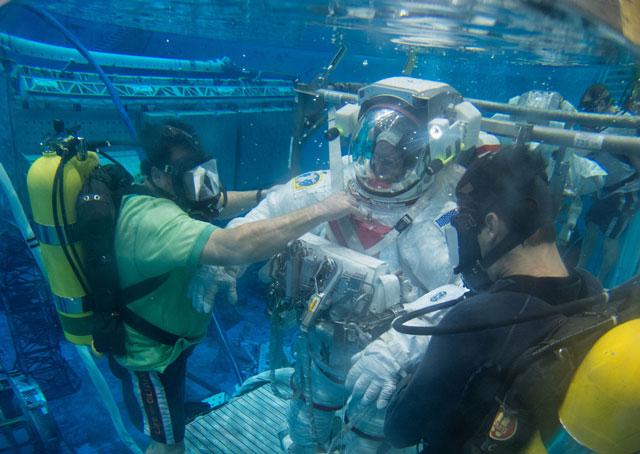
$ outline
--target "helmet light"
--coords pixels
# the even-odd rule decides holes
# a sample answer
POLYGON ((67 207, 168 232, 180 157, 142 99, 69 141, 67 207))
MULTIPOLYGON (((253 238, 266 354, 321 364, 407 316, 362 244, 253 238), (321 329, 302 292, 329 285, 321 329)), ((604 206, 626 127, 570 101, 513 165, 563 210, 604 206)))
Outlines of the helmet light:
POLYGON ((449 127, 449 121, 443 118, 436 118, 430 122, 428 127, 429 135, 430 139, 436 141, 442 138, 445 132, 449 127))

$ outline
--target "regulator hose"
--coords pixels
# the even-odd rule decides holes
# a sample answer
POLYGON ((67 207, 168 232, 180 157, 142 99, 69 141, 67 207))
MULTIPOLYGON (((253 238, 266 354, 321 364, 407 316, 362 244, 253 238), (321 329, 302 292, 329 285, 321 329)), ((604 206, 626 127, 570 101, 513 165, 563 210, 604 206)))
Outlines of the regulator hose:
MULTIPOLYGON (((619 312, 626 309, 630 302, 637 301, 640 294, 640 273, 630 279, 615 287, 595 295, 561 304, 536 314, 525 316, 516 316, 488 323, 447 326, 407 326, 407 322, 431 312, 453 306, 463 300, 464 297, 411 312, 398 317, 392 322, 392 327, 397 331, 404 334, 432 336, 437 335, 449 335, 475 332, 498 328, 535 321, 566 313, 570 313, 586 309, 598 304, 609 304, 603 312, 608 315, 615 315, 619 312)), ((634 318, 633 313, 629 318, 634 318)), ((640 307, 636 312, 640 312, 640 307)))
MULTIPOLYGON (((50 25, 62 33, 95 70, 105 85, 115 106, 123 121, 132 139, 137 141, 137 133, 125 109, 115 88, 109 79, 106 74, 84 46, 76 37, 48 12, 30 5, 22 5, 26 8, 41 18, 50 25)), ((141 161, 145 157, 141 148, 136 147, 136 151, 141 161)))

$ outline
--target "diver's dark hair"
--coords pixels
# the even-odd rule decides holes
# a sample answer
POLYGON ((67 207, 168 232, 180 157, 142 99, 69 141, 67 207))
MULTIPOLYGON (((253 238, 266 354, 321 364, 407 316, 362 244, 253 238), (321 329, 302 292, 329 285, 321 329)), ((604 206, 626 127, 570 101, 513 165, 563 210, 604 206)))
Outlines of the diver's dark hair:
POLYGON ((182 146, 193 150, 199 154, 204 154, 199 138, 193 126, 177 118, 171 118, 160 122, 152 122, 144 124, 139 134, 139 141, 145 152, 146 157, 141 164, 141 171, 143 175, 149 176, 151 172, 151 168, 155 166, 159 168, 171 163, 171 151, 173 147, 182 146))
POLYGON ((608 89, 604 84, 596 83, 586 89, 581 98, 578 109, 582 111, 591 112, 599 112, 604 111, 599 109, 598 104, 604 100, 605 105, 604 109, 609 108, 612 104, 611 96, 608 89))
POLYGON ((474 161, 460 180, 456 188, 456 194, 460 208, 472 209, 476 222, 482 225, 487 212, 495 212, 510 231, 528 239, 528 244, 533 245, 544 243, 555 242, 556 235, 554 226, 556 209, 549 187, 546 171, 547 164, 539 152, 533 152, 524 146, 514 144, 503 147, 500 152, 492 152, 474 161))
POLYGON ((634 115, 640 115, 640 78, 632 82, 631 92, 624 100, 622 104, 622 110, 630 113, 634 115))

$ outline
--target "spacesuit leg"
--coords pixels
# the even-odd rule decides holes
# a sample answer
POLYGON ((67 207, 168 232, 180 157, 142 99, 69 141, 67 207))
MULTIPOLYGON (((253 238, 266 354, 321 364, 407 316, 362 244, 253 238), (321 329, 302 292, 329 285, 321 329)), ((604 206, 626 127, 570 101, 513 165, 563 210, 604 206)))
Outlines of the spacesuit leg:
POLYGON ((348 395, 343 382, 330 377, 317 366, 314 362, 309 360, 308 351, 304 343, 298 340, 296 349, 297 355, 296 370, 292 379, 295 393, 301 393, 300 398, 290 401, 287 413, 287 420, 290 437, 294 445, 289 448, 289 452, 297 454, 316 454, 316 446, 325 448, 331 437, 334 420, 335 412, 343 407, 346 402, 348 395), (313 406, 308 403, 308 396, 312 396, 313 406))
POLYGON ((387 454, 398 454, 402 453, 415 452, 415 447, 408 448, 403 450, 393 448, 385 441, 384 434, 384 424, 387 408, 377 409, 375 405, 370 405, 363 410, 361 407, 356 409, 356 406, 350 404, 347 410, 345 420, 346 424, 351 424, 351 428, 346 437, 346 448, 344 452, 347 454, 376 454, 380 452, 387 454), (386 445, 383 451, 379 451, 381 445, 386 445))

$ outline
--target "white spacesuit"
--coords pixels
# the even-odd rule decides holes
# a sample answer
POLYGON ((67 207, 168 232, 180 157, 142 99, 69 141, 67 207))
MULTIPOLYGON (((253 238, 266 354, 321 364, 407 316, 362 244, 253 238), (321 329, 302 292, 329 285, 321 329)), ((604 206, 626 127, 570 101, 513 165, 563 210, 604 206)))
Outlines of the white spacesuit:
MULTIPOLYGON (((552 190, 558 198, 563 200, 558 218, 563 220, 562 228, 558 233, 557 242, 562 245, 567 245, 581 213, 583 205, 583 196, 595 193, 603 187, 607 172, 599 163, 587 156, 588 151, 577 148, 564 148, 552 145, 535 142, 528 142, 530 150, 539 151, 548 163, 547 172, 552 190)), ((576 108, 558 92, 532 90, 510 99, 509 104, 527 108, 546 110, 559 110, 567 112, 577 112, 576 108)), ((550 120, 535 122, 549 126, 563 129, 568 127, 564 122, 550 120)), ((518 122, 523 118, 502 114, 496 114, 491 118, 509 120, 518 122)), ((502 138, 503 143, 511 143, 511 138, 502 138)))
MULTIPOLYGON (((419 298, 430 290, 460 282, 449 264, 444 229, 455 212, 454 188, 464 169, 451 161, 459 152, 476 146, 480 125, 480 113, 451 87, 445 84, 401 77, 384 80, 363 88, 359 94, 359 108, 348 105, 351 118, 335 124, 343 135, 349 135, 349 121, 354 125, 348 156, 342 159, 344 188, 358 199, 363 215, 319 226, 270 262, 271 286, 267 304, 272 316, 272 330, 284 330, 295 323, 301 328, 296 344, 296 369, 291 381, 294 398, 290 400, 287 418, 292 445, 288 448, 290 453, 312 453, 340 448, 349 453, 374 453, 383 442, 384 408, 403 369, 416 362, 426 347, 427 336, 403 336, 389 329, 392 318, 401 312, 459 296, 465 291, 462 287, 451 285, 419 298), (344 426, 337 430, 334 416, 339 409, 344 426), (368 359, 359 354, 369 344, 368 359), (355 358, 360 360, 348 375, 355 358)), ((325 198, 335 187, 335 170, 330 171, 313 171, 300 175, 273 192, 245 217, 232 220, 229 227, 256 220, 278 216, 325 198)), ((421 323, 436 323, 438 315, 421 323)))

